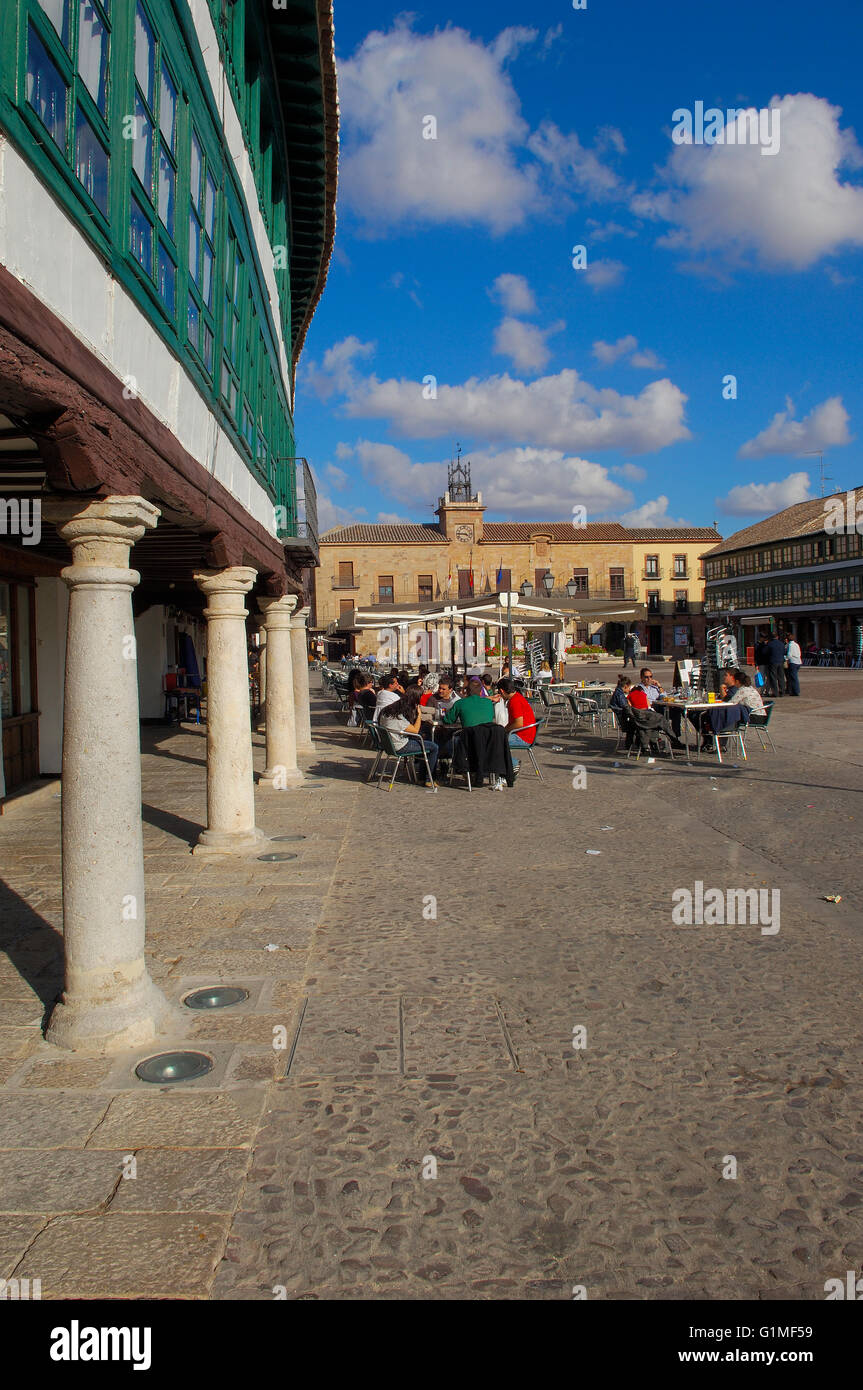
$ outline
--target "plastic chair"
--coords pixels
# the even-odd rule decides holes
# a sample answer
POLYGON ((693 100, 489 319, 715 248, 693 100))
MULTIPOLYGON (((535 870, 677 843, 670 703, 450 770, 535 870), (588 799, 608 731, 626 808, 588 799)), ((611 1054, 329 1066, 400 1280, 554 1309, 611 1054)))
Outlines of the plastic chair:
POLYGON ((421 745, 419 749, 410 747, 396 748, 391 734, 383 725, 377 725, 377 730, 382 746, 384 765, 378 785, 380 788, 386 775, 386 765, 391 760, 395 760, 388 790, 392 790, 401 763, 412 763, 417 759, 421 758, 425 767, 430 789, 436 792, 437 788, 432 777, 425 747, 421 739, 421 745))

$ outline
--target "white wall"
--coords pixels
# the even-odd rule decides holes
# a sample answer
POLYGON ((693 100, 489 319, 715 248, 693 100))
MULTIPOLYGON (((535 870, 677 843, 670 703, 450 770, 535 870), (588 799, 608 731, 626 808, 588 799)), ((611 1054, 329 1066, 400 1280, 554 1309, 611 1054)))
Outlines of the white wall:
POLYGON ((62 765, 63 700, 68 599, 68 588, 60 578, 37 578, 36 585, 36 637, 38 694, 40 711, 39 734, 40 772, 46 774, 60 774, 62 765))

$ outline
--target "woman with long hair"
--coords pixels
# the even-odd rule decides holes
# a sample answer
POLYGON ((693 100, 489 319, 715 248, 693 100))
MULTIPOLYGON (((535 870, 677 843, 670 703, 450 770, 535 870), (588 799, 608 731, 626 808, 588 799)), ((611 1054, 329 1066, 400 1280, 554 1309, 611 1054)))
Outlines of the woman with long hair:
POLYGON ((422 720, 420 711, 421 687, 410 687, 399 700, 386 706, 379 714, 378 722, 390 735, 397 752, 406 749, 420 751, 424 747, 433 786, 434 775, 439 753, 438 745, 433 741, 424 738, 420 732, 422 720))

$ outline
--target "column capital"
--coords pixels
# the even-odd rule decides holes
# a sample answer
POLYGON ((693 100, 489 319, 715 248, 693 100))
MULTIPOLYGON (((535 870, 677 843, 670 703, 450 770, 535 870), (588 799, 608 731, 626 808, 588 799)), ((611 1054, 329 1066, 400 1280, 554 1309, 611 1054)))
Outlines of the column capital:
POLYGON ((293 616, 292 626, 297 629, 305 628, 311 611, 310 606, 306 606, 298 609, 293 616))
POLYGON ((258 600, 258 606, 263 616, 263 630, 290 630, 292 626, 292 616, 298 600, 296 595, 288 594, 279 598, 263 597, 258 600))
MULTIPOLYGON (((57 526, 58 533, 73 551, 73 572, 81 567, 104 568, 107 581, 111 572, 131 574, 127 569, 130 548, 150 529, 154 528, 161 514, 158 508, 140 496, 113 496, 91 499, 48 496, 42 504, 43 515, 57 526)), ((137 575, 131 582, 137 583, 137 575)))
POLYGON ((195 572, 193 576, 195 582, 208 598, 221 595, 237 595, 244 596, 253 587, 258 573, 254 568, 245 566, 232 566, 222 569, 195 572))

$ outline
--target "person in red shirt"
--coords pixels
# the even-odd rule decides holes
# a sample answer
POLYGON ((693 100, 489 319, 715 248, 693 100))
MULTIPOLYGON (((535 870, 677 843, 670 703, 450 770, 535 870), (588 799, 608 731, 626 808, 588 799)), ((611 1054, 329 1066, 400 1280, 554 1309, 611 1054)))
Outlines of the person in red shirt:
MULTIPOLYGON (((529 702, 515 687, 514 681, 510 678, 502 678, 498 683, 498 691, 506 703, 508 718, 507 731, 510 750, 515 750, 534 743, 536 734, 536 716, 529 702)), ((512 757, 514 771, 517 775, 519 768, 518 758, 512 757)))
POLYGON ((637 709, 648 709, 650 703, 646 693, 641 687, 635 687, 630 690, 627 698, 632 708, 637 709))

